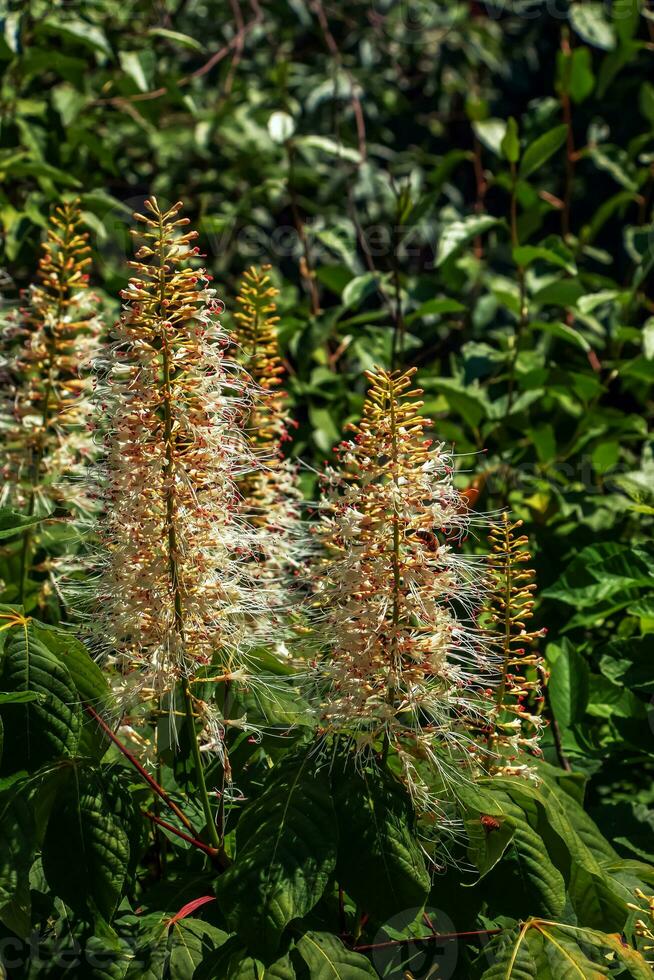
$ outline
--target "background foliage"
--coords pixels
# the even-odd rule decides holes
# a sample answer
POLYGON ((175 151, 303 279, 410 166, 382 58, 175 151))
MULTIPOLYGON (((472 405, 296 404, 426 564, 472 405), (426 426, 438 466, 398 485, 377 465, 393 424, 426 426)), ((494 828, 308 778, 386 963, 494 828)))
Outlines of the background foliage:
MULTIPOLYGON (((654 372, 654 308, 650 296, 654 248, 654 85, 651 80, 654 17, 636 1, 488 3, 416 0, 261 0, 140 2, 8 2, 1 20, 3 296, 10 305, 32 276, 49 205, 68 192, 80 197, 93 248, 99 287, 112 311, 124 282, 131 212, 153 191, 165 202, 183 199, 197 227, 227 310, 243 267, 269 261, 281 291, 281 335, 297 429, 292 452, 319 466, 363 404, 362 369, 416 364, 434 427, 460 453, 460 482, 477 490, 477 508, 509 508, 526 522, 540 585, 535 624, 550 630, 543 648, 551 674, 546 711, 551 721, 544 745, 553 783, 565 785, 566 819, 601 864, 654 859, 652 682, 654 460, 648 434, 654 372), (585 807, 612 844, 594 844, 579 803, 585 777, 585 807)), ((93 902, 108 919, 121 893, 129 834, 100 824, 112 819, 97 799, 123 800, 127 821, 132 801, 122 776, 87 773, 75 764, 51 777, 54 816, 73 855, 78 847, 67 828, 77 807, 90 808, 113 845, 101 867, 78 872, 95 883, 93 902)), ((531 915, 560 917, 569 902, 587 911, 589 882, 605 880, 586 867, 587 882, 571 886, 571 868, 581 852, 559 828, 545 842, 554 869, 545 883, 528 865, 519 899, 512 869, 494 872, 493 895, 505 895, 506 907, 489 909, 479 888, 477 928, 531 915)), ((208 918, 180 920, 168 933, 164 965, 153 965, 148 976, 188 977, 181 958, 211 954, 218 976, 264 976, 252 967, 226 965, 231 951, 208 918)), ((530 833, 542 834, 542 813, 556 805, 506 787, 506 804, 528 855, 530 833)), ((476 912, 458 884, 440 882, 429 900, 464 930, 476 912)), ((318 923, 287 955, 320 978, 316 948, 337 941, 318 923)), ((61 897, 74 908, 80 894, 63 852, 43 867, 49 882, 61 881, 61 897)), ((62 720, 60 751, 74 759, 79 740, 95 737, 79 717, 62 720)), ((581 925, 606 931, 622 928, 600 886, 596 916, 583 914, 581 925)), ((33 641, 45 677, 52 677, 58 654, 44 634, 33 641)), ((123 934, 161 924, 154 904, 138 924, 124 917, 123 934)), ((544 931, 534 926, 523 948, 540 957, 544 931)), ((60 684, 101 683, 68 667, 60 684)), ((225 914, 237 916, 244 882, 231 891, 225 914)), ((335 858, 325 851, 315 874, 329 880, 335 858)), ((367 965, 352 961, 339 976, 366 976, 367 965)), ((311 895, 295 895, 298 916, 312 907, 311 895)), ((7 655, 20 673, 21 647, 16 640, 7 655)), ((420 904, 409 881, 402 908, 420 904)), ((20 933, 25 923, 5 916, 5 926, 20 933)), ((31 707, 52 740, 59 733, 31 707)), ((304 489, 315 492, 310 469, 304 489)))

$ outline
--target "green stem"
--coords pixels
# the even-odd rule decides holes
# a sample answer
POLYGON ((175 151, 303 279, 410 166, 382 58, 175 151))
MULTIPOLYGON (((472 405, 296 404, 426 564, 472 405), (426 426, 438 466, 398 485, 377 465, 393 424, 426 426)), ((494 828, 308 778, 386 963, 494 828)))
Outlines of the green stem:
POLYGON ((206 823, 210 840, 213 847, 219 850, 221 846, 216 825, 209 800, 198 741, 195 730, 193 707, 193 701, 188 678, 184 677, 182 682, 187 728, 190 741, 197 782, 206 823))
MULTIPOLYGON (((400 616, 400 599, 401 583, 400 560, 400 532, 398 516, 395 512, 393 519, 393 536, 391 558, 393 582, 392 627, 392 633, 390 653, 391 659, 391 669, 393 674, 398 667, 397 642, 397 632, 400 616)), ((398 461, 397 429, 395 407, 395 398, 392 386, 389 395, 389 406, 392 440, 392 457, 391 461, 393 482, 399 489, 397 469, 398 461)), ((384 735, 382 754, 382 765, 386 767, 390 745, 388 730, 384 735)), ((388 690, 387 698, 390 705, 394 705, 396 688, 395 684, 391 681, 388 690)))

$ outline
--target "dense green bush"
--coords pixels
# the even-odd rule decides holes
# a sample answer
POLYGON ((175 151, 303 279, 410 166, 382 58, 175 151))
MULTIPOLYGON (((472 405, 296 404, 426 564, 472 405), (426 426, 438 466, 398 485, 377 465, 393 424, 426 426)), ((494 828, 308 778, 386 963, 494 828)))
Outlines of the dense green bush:
MULTIPOLYGON (((415 367, 435 433, 459 454, 456 481, 479 512, 510 512, 525 523, 538 583, 534 621, 547 675, 539 783, 496 775, 484 779, 456 802, 463 828, 446 871, 430 878, 411 810, 383 776, 309 766, 302 748, 313 730, 281 696, 268 705, 235 704, 271 727, 259 747, 236 735, 230 749, 248 803, 227 846, 230 867, 178 835, 154 832, 141 810, 169 819, 100 723, 114 717, 107 680, 72 633, 53 588, 44 599, 45 557, 77 552, 63 521, 35 531, 30 516, 0 515, 4 658, 0 683, 4 747, 1 793, 0 948, 8 977, 338 977, 443 975, 460 977, 647 976, 629 903, 654 891, 652 680, 654 460, 650 435, 654 365, 654 308, 650 297, 654 254, 654 19, 640 1, 432 3, 428 0, 123 2, 7 2, 1 19, 3 304, 11 312, 33 279, 52 203, 78 197, 93 259, 92 283, 110 325, 127 278, 132 215, 152 193, 166 206, 183 199, 232 325, 238 277, 250 265, 272 264, 291 415, 298 423, 288 452, 304 461, 302 489, 311 501, 320 492, 315 476, 363 407, 366 369, 415 367), (35 566, 21 606, 20 557, 26 536, 37 535, 35 566), (406 939, 435 932, 458 937, 419 945, 406 939)), ((157 777, 195 830, 204 826, 187 734, 180 732, 178 753, 167 750, 157 777)), ((220 786, 220 765, 206 766, 210 790, 220 786)), ((482 533, 466 545, 470 553, 487 551, 482 533)))

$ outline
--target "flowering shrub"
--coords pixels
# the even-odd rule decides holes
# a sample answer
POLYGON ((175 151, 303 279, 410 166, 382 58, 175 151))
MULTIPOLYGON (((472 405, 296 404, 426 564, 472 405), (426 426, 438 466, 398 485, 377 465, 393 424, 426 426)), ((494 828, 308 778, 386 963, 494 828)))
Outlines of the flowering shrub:
POLYGON ((0 18, 2 93, 0 317, 0 980, 363 980, 501 980, 651 977, 654 936, 652 593, 654 306, 652 13, 641 0, 550 4, 406 0, 171 2, 8 0, 0 18))
MULTIPOLYGON (((178 203, 164 210, 153 197, 135 217, 137 248, 120 318, 96 349, 95 428, 102 436, 96 479, 92 599, 66 607, 70 623, 38 620, 19 602, 1 606, 3 751, 0 819, 12 846, 0 880, 2 923, 20 938, 30 926, 29 880, 41 868, 38 888, 82 929, 87 954, 101 947, 115 975, 127 978, 154 971, 162 955, 179 976, 309 975, 374 976, 378 943, 365 941, 405 914, 401 934, 380 944, 400 952, 439 936, 424 906, 454 877, 477 873, 477 894, 485 902, 517 869, 538 896, 517 935, 508 926, 471 931, 492 938, 492 967, 472 958, 469 968, 485 978, 513 975, 514 964, 560 956, 590 977, 608 957, 635 978, 650 970, 638 949, 649 937, 649 865, 631 860, 627 871, 579 804, 567 775, 542 761, 543 687, 548 677, 535 647, 545 631, 530 628, 535 584, 520 520, 474 512, 470 494, 457 488, 453 454, 431 436, 414 370, 369 370, 362 414, 321 476, 321 498, 311 519, 303 518, 297 468, 282 457, 288 431, 271 272, 252 268, 244 274, 229 335, 219 324, 222 311, 178 203), (479 533, 490 524, 490 552, 479 533), (170 880, 179 899, 159 890, 170 880), (90 633, 94 657, 79 640, 90 633), (420 919, 433 931, 420 938, 420 919), (157 910, 141 917, 142 902, 157 910), (632 944, 614 939, 624 929, 632 944), (300 559, 300 542, 313 537, 300 559)), ((2 535, 24 542, 18 584, 24 583, 33 528, 57 518, 36 506, 37 494, 79 472, 82 437, 72 428, 72 450, 61 452, 67 420, 87 418, 87 382, 73 379, 71 345, 88 323, 70 316, 88 264, 73 205, 59 210, 32 298, 28 354, 15 365, 18 412, 11 439, 16 508, 2 510, 2 535), (23 465, 32 476, 24 490, 23 465)))

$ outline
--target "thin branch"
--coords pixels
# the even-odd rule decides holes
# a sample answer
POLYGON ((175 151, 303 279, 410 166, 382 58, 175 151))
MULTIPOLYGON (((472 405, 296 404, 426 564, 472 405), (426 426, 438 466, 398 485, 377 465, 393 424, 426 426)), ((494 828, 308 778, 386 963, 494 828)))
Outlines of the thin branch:
POLYGON ((300 213, 294 181, 296 176, 294 167, 295 151, 290 140, 287 144, 287 152, 289 167, 287 183, 293 220, 302 248, 302 254, 299 261, 300 274, 305 284, 310 300, 312 316, 317 316, 320 312, 320 298, 315 279, 315 273, 312 266, 308 237, 303 219, 300 213))
POLYGON ((332 32, 321 0, 310 0, 310 5, 316 15, 327 47, 334 59, 345 74, 348 80, 350 89, 350 100, 355 120, 358 143, 358 148, 361 160, 365 160, 367 155, 366 132, 365 121, 361 103, 357 92, 354 78, 349 70, 344 64, 340 50, 332 32))
POLYGON ((564 123, 566 127, 566 170, 563 208, 561 212, 562 235, 565 240, 570 232, 572 192, 574 180, 575 164, 577 157, 575 150, 572 120, 572 110, 569 89, 571 70, 571 47, 568 30, 563 30, 561 40, 561 48, 564 58, 564 77, 560 95, 564 123))
POLYGON ((148 784, 153 791, 180 820, 190 833, 195 834, 195 830, 186 816, 177 805, 171 800, 163 789, 145 769, 137 759, 117 737, 101 716, 87 703, 83 703, 84 710, 98 723, 107 736, 126 758, 148 784))
POLYGON ((245 37, 244 33, 245 24, 241 10, 239 0, 230 0, 230 4, 234 18, 237 30, 236 36, 240 38, 240 42, 236 45, 233 56, 224 85, 223 92, 225 96, 230 95, 237 69, 243 54, 245 37))
POLYGON ((187 834, 180 830, 150 811, 142 809, 142 813, 156 825, 184 840, 205 853, 220 866, 224 868, 224 855, 216 848, 206 844, 198 839, 187 834))
MULTIPOLYGON (((245 37, 264 19, 258 3, 254 4, 255 14, 225 45, 216 52, 200 67, 188 75, 183 77, 176 82, 176 87, 180 88, 190 84, 193 80, 204 76, 210 71, 233 50, 242 50, 245 37)), ((100 105, 112 105, 118 107, 124 107, 132 103, 156 100, 168 94, 169 90, 166 85, 153 90, 128 96, 114 96, 109 98, 94 100, 91 104, 95 106, 100 105)))
POLYGON ((433 933, 427 936, 418 937, 414 937, 398 940, 390 940, 386 942, 375 944, 368 944, 353 947, 354 951, 360 952, 395 947, 403 945, 437 941, 449 941, 461 938, 468 938, 484 936, 492 936, 500 933, 505 930, 499 928, 495 929, 441 934, 433 933))

